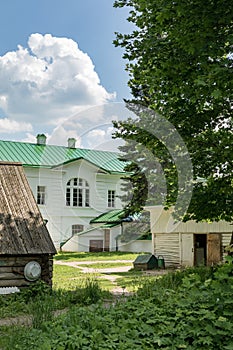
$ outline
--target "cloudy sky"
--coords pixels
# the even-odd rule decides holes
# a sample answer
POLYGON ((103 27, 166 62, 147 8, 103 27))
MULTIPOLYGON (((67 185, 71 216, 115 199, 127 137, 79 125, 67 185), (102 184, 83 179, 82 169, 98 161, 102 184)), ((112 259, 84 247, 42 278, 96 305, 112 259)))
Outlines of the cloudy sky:
POLYGON ((121 57, 123 52, 120 48, 115 48, 112 42, 117 31, 125 33, 129 32, 133 29, 127 21, 127 11, 123 9, 113 9, 113 0, 40 0, 36 1, 26 0, 17 1, 13 0, 8 0, 1 3, 0 24, 0 139, 7 140, 17 140, 29 142, 35 142, 35 136, 39 133, 46 133, 49 143, 66 145, 67 137, 76 137, 78 146, 83 147, 108 148, 112 130, 111 119, 124 119, 127 115, 123 102, 123 98, 130 98, 130 92, 127 86, 128 76, 125 70, 125 63, 121 57))

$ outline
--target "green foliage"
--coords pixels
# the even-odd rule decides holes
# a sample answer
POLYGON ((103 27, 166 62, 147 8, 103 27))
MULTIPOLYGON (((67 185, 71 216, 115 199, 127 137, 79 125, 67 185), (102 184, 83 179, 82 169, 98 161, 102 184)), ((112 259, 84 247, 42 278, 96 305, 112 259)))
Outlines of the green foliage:
POLYGON ((100 287, 99 281, 93 276, 90 275, 90 276, 85 277, 82 284, 81 287, 77 288, 75 292, 72 295, 72 299, 71 299, 73 303, 78 303, 82 305, 89 305, 95 303, 100 300, 103 296, 104 294, 100 287))
MULTIPOLYGON (((155 203, 170 206, 175 203, 180 190, 179 181, 180 172, 177 166, 176 158, 172 156, 161 137, 154 137, 160 126, 158 119, 149 112, 145 113, 145 106, 172 123, 186 144, 193 165, 194 181, 200 178, 207 180, 194 182, 193 195, 188 215, 183 219, 206 220, 225 220, 232 221, 233 215, 233 155, 232 151, 233 139, 232 129, 233 73, 233 2, 225 0, 221 1, 183 0, 176 2, 169 0, 117 0, 113 6, 118 7, 129 6, 129 21, 135 24, 135 30, 129 34, 118 33, 114 44, 124 49, 124 57, 127 61, 126 68, 130 74, 129 84, 133 97, 131 104, 137 117, 133 124, 131 120, 113 123, 117 129, 116 136, 128 141, 122 149, 124 159, 133 160, 132 171, 136 170, 131 177, 131 187, 127 184, 129 193, 134 193, 127 210, 138 211, 145 205, 146 197, 149 201, 154 198, 155 203), (156 158, 159 164, 153 163, 156 158)), ((173 143, 174 150, 178 144, 173 143)), ((185 165, 181 171, 186 171, 185 165)))
POLYGON ((110 293, 101 289, 99 281, 95 275, 82 276, 78 284, 67 289, 66 288, 62 289, 60 284, 60 288, 52 289, 45 283, 41 281, 36 282, 29 287, 22 290, 18 293, 7 295, 0 295, 0 318, 2 319, 8 317, 27 316, 32 317, 32 323, 39 326, 43 323, 42 321, 49 320, 53 317, 53 313, 57 310, 61 310, 76 304, 81 305, 89 305, 98 301, 104 298, 109 297, 110 293))
POLYGON ((71 266, 60 265, 54 264, 53 271, 53 290, 57 290, 61 289, 69 291, 70 290, 74 290, 79 286, 81 285, 83 279, 83 275, 79 268, 78 268, 71 266))
POLYGON ((42 327, 44 322, 51 322, 54 316, 54 308, 55 306, 51 299, 51 297, 47 295, 45 295, 41 298, 36 298, 30 305, 29 309, 29 313, 32 318, 32 326, 39 329, 42 327))
POLYGON ((212 268, 192 268, 174 272, 153 281, 149 286, 147 282, 134 297, 122 300, 107 308, 99 304, 86 307, 75 306, 66 313, 48 322, 42 322, 42 327, 26 329, 17 327, 8 329, 7 336, 2 329, 0 340, 0 346, 3 350, 16 349, 68 350, 78 349, 83 350, 88 349, 157 349, 176 350, 180 349, 201 350, 232 350, 233 342, 232 332, 233 328, 232 299, 233 279, 233 268, 232 259, 228 260, 226 264, 212 268))
POLYGON ((149 212, 142 211, 138 216, 134 215, 132 221, 124 224, 123 227, 121 237, 120 235, 121 242, 127 242, 139 239, 151 239, 150 226, 150 216, 149 212))
POLYGON ((50 286, 48 284, 41 280, 39 280, 32 284, 28 287, 24 289, 23 288, 18 296, 18 297, 24 300, 26 303, 31 301, 36 298, 41 299, 45 296, 47 295, 51 295, 52 294, 52 290, 50 286))

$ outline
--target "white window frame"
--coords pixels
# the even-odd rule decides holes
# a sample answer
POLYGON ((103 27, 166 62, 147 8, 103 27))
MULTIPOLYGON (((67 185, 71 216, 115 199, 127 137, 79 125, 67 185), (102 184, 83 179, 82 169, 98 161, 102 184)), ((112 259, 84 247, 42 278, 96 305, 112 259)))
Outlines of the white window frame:
POLYGON ((72 178, 67 182, 66 189, 66 204, 67 206, 76 207, 90 207, 90 190, 88 182, 84 179, 80 178, 72 178))
POLYGON ((46 186, 42 185, 38 185, 37 188, 37 204, 40 205, 45 205, 46 203, 46 186))
POLYGON ((116 195, 116 191, 114 190, 108 190, 107 204, 108 208, 115 208, 116 195))
POLYGON ((83 231, 84 231, 84 225, 80 224, 73 224, 72 227, 72 236, 74 236, 74 235, 79 233, 83 231))

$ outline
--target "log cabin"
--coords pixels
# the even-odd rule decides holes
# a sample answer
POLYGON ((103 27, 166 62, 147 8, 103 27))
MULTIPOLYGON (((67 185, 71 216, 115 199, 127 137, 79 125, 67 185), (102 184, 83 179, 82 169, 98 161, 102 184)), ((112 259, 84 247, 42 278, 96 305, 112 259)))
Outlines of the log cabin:
POLYGON ((0 162, 0 258, 0 287, 16 287, 20 289, 26 287, 39 280, 42 280, 51 286, 52 282, 53 256, 56 252, 55 248, 28 182, 21 163, 11 162, 0 162))

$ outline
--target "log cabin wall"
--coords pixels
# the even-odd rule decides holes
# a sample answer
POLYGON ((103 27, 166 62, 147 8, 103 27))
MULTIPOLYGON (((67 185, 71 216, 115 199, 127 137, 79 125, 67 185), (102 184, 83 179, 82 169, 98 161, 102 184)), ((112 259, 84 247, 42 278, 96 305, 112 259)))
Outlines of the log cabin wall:
POLYGON ((27 287, 36 282, 37 281, 31 282, 26 279, 24 275, 24 268, 27 263, 31 261, 35 261, 39 263, 41 267, 41 277, 38 279, 45 282, 51 286, 52 282, 52 278, 53 264, 52 255, 47 254, 45 255, 16 255, 14 256, 0 255, 0 287, 10 287, 15 286, 21 288, 27 287))
POLYGON ((36 282, 25 279, 24 272, 25 265, 30 262, 35 261, 39 263, 41 270, 41 274, 38 279, 45 281, 48 285, 52 286, 52 256, 57 253, 38 207, 28 182, 21 164, 17 163, 0 162, 0 259, 0 287, 13 287, 24 288, 36 282))

